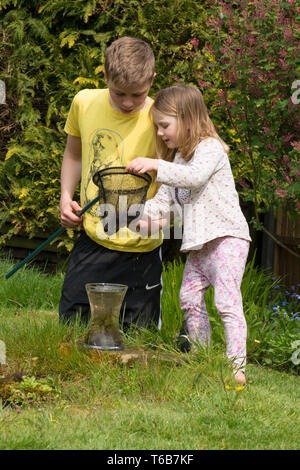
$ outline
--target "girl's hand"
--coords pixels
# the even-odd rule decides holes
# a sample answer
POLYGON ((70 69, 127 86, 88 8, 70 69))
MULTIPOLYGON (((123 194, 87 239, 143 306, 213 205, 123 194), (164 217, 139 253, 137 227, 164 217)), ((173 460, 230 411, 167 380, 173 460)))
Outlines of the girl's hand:
POLYGON ((151 231, 151 220, 150 218, 144 219, 143 218, 139 220, 136 227, 136 232, 140 233, 142 237, 143 236, 149 236, 151 231))
POLYGON ((150 236, 156 233, 161 229, 167 225, 167 219, 161 219, 153 220, 149 217, 145 216, 138 221, 136 228, 136 232, 140 233, 143 236, 150 236))
POLYGON ((125 169, 129 172, 137 173, 141 174, 145 173, 149 171, 157 171, 158 167, 158 160, 156 159, 142 157, 138 157, 130 162, 125 169))

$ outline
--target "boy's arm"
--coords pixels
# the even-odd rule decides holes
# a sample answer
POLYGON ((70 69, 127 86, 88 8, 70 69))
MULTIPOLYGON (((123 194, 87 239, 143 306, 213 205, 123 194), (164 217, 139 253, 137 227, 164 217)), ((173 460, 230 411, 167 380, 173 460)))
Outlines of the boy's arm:
POLYGON ((81 208, 77 202, 73 200, 74 191, 81 177, 82 160, 81 159, 81 138, 68 134, 66 147, 65 148, 61 170, 61 187, 60 210, 61 223, 64 227, 73 228, 82 222, 82 217, 78 217, 75 213, 81 210, 81 208))

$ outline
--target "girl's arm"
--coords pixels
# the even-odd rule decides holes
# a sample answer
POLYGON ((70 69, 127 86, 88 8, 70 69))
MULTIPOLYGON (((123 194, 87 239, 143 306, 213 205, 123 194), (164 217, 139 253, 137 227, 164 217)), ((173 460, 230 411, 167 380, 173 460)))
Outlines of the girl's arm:
POLYGON ((161 160, 140 157, 133 160, 129 163, 126 169, 128 171, 136 172, 141 174, 152 170, 157 172, 156 181, 169 186, 181 188, 192 189, 200 187, 206 184, 213 174, 221 168, 224 164, 224 151, 220 142, 216 139, 212 138, 208 138, 201 142, 196 149, 194 155, 187 165, 161 160))
POLYGON ((162 219, 154 220, 149 217, 145 214, 138 222, 136 227, 136 231, 141 233, 142 236, 150 236, 156 233, 167 225, 168 221, 167 219, 162 219))
MULTIPOLYGON (((145 215, 149 215, 150 218, 154 220, 159 220, 161 214, 168 214, 170 211, 170 207, 174 201, 168 187, 169 186, 161 185, 158 190, 154 197, 146 201, 144 212, 145 215)), ((157 171, 159 163, 159 160, 143 157, 138 157, 129 163, 126 168, 127 171, 140 174, 151 171, 157 171)))
POLYGON ((224 151, 222 145, 215 139, 206 139, 199 144, 192 158, 187 165, 159 160, 159 162, 156 181, 171 186, 180 188, 193 189, 203 186, 206 184, 214 173, 223 167, 224 163, 224 151))
POLYGON ((143 236, 150 236, 156 233, 161 229, 169 225, 173 217, 173 213, 172 206, 174 205, 174 201, 171 192, 171 188, 165 185, 161 185, 158 191, 154 197, 146 201, 143 214, 140 220, 137 225, 137 231, 140 231, 143 236))
POLYGON ((162 219, 167 217, 170 212, 171 207, 174 202, 171 192, 169 187, 165 185, 161 185, 154 197, 146 201, 143 216, 147 216, 153 220, 157 220, 162 219))
POLYGON ((138 157, 133 160, 127 165, 126 169, 128 172, 139 173, 137 174, 142 174, 149 171, 157 171, 158 167, 158 162, 160 162, 156 159, 144 157, 138 157))

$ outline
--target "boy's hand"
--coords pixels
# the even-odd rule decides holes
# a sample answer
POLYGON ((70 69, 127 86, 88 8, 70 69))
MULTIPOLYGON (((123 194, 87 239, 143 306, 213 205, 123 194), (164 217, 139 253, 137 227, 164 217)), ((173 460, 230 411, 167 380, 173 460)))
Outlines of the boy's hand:
POLYGON ((125 169, 129 172, 137 173, 141 174, 145 173, 149 171, 157 171, 158 167, 158 160, 156 159, 142 157, 138 157, 130 162, 125 169))
POLYGON ((83 216, 79 217, 75 214, 81 210, 81 208, 77 202, 75 201, 71 201, 67 203, 65 203, 60 205, 60 211, 61 225, 67 228, 74 228, 83 222, 83 216))

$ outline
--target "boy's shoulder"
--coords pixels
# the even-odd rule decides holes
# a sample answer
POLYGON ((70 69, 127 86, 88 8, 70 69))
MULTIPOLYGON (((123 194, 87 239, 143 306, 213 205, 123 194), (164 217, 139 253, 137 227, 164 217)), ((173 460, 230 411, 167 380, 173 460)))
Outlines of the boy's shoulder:
POLYGON ((73 99, 73 103, 78 104, 76 105, 88 104, 92 103, 96 101, 98 102, 102 100, 105 102, 108 93, 108 89, 106 88, 86 88, 77 92, 73 99))
POLYGON ((104 97, 107 95, 108 91, 108 89, 83 89, 76 93, 75 97, 74 95, 74 100, 78 100, 79 101, 85 99, 89 99, 94 100, 92 99, 104 97))

